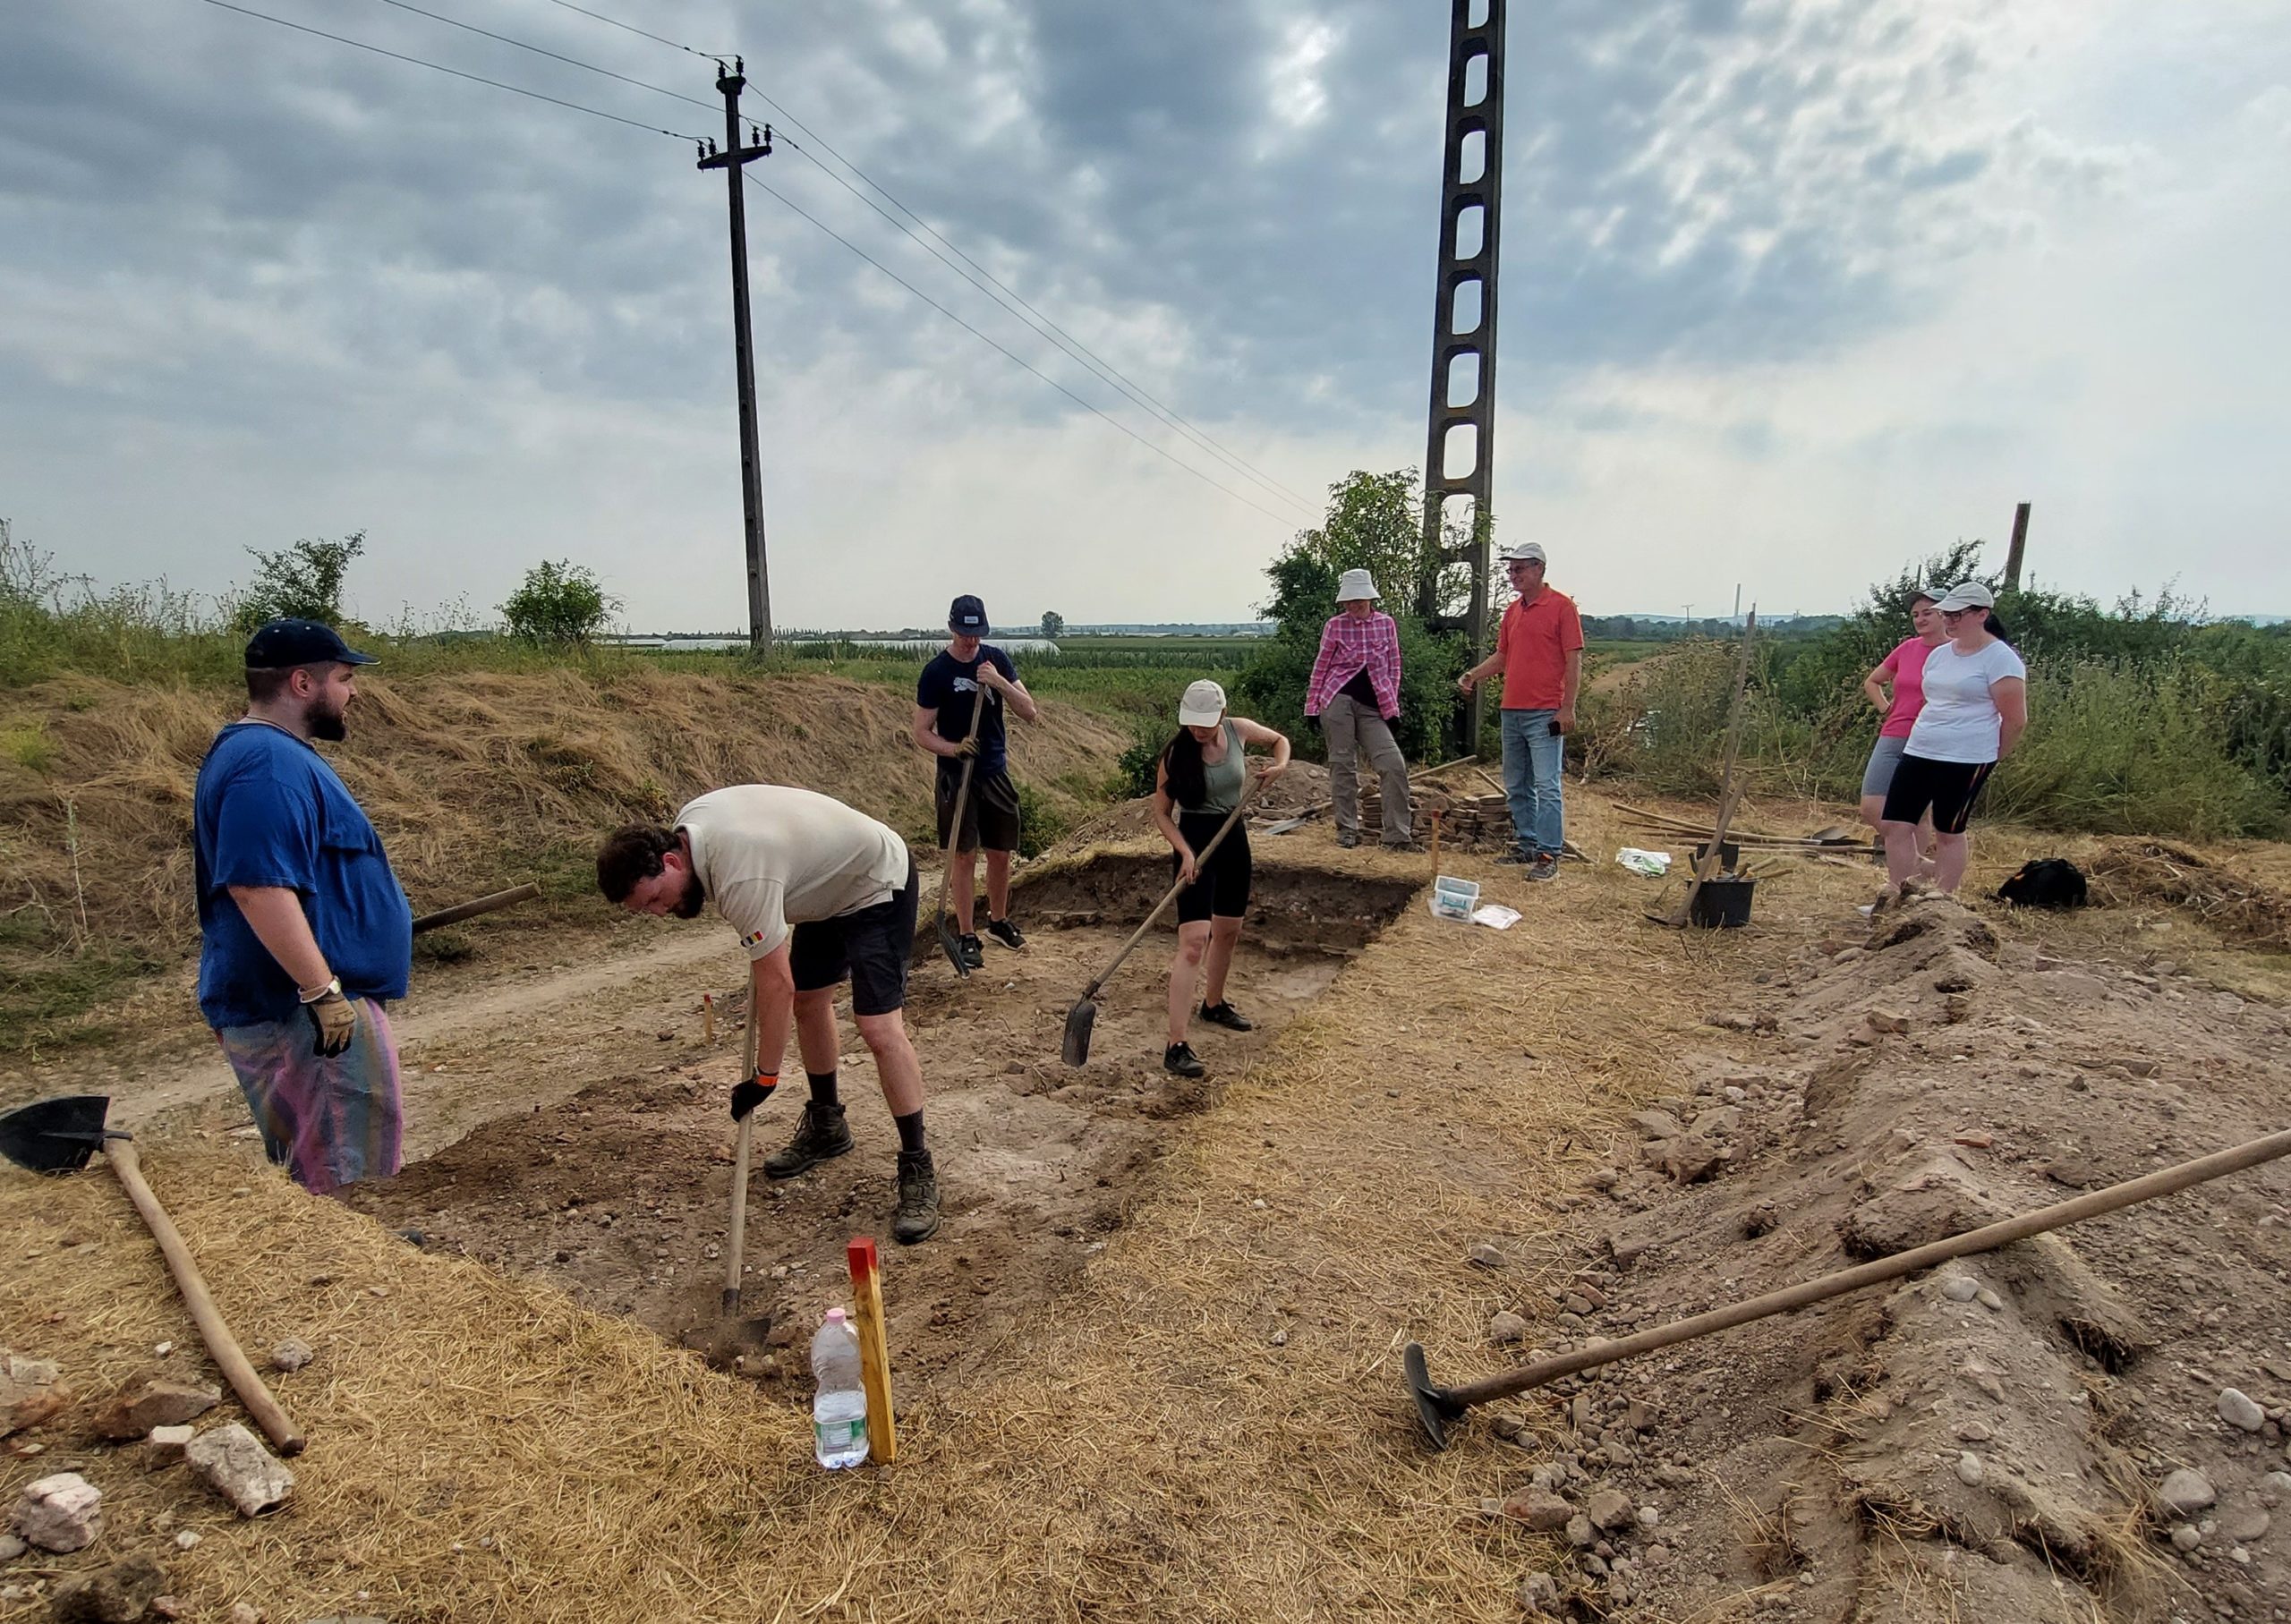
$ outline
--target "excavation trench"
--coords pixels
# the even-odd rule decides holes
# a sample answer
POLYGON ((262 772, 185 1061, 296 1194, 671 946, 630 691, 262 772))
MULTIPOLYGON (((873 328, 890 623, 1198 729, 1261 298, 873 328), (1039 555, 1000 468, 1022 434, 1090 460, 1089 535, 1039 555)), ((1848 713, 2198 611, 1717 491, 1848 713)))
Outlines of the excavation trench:
MULTIPOLYGON (((1408 882, 1260 862, 1249 919, 1230 982, 1230 999, 1257 1024, 1247 1035, 1196 1025, 1191 1039, 1211 1074, 1188 1082, 1161 1069, 1170 938, 1165 920, 1103 992, 1089 1065, 1076 1070, 1058 1059, 1065 1012, 1167 884, 1167 861, 1116 853, 1044 873, 1018 888, 1011 912, 1030 934, 1023 953, 990 947, 985 970, 958 982, 924 935, 908 1002, 909 1023, 922 1059, 946 1223, 936 1238, 910 1249, 888 1243, 896 1139, 866 1052, 843 1016, 840 1081, 857 1148, 794 1179, 752 1181, 746 1240, 748 1312, 771 1318, 771 1350, 746 1373, 792 1391, 806 1380, 803 1339, 827 1307, 847 1297, 843 1250, 851 1236, 871 1233, 883 1245, 890 1336, 898 1369, 909 1383, 987 1359, 1125 1222, 1157 1159, 1290 1020, 1322 993, 1415 892, 1408 882)), ((593 1308, 630 1317, 672 1339, 714 1319, 722 1282, 732 1134, 723 1101, 737 1062, 739 1034, 728 1017, 705 1057, 593 1085, 557 1104, 494 1119, 389 1180, 354 1188, 350 1203, 391 1228, 420 1229, 426 1246, 552 1280, 593 1308)), ((758 1158, 790 1133, 805 1091, 791 1051, 791 1083, 762 1108, 758 1158)))

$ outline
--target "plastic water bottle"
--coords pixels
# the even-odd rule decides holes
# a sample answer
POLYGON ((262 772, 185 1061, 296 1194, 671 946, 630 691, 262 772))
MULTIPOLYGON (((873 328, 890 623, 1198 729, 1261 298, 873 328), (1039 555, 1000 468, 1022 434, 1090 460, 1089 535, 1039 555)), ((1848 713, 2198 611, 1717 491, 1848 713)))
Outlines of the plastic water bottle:
POLYGON ((859 1342, 844 1308, 831 1308, 812 1342, 811 1356, 816 1387, 813 1411, 816 1458, 822 1466, 831 1469, 856 1466, 868 1458, 867 1407, 859 1342))

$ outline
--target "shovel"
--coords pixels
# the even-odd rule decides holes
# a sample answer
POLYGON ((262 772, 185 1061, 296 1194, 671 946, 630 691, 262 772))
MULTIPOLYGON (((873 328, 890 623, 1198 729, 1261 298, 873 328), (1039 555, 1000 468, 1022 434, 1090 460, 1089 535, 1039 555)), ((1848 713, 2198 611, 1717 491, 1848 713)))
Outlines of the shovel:
MULTIPOLYGON (((1095 997, 1136 946, 1184 888, 1183 880, 1174 883, 1069 1010, 1065 1024, 1061 1050, 1064 1063, 1078 1067, 1086 1061, 1096 1012, 1095 997)), ((1213 838, 1197 856, 1197 876, 1243 815, 1263 778, 1253 778, 1213 838)))
POLYGON ((37 1173, 61 1174, 80 1170, 99 1148, 159 1246, 206 1347, 243 1404, 283 1456, 299 1454, 305 1439, 250 1364, 217 1309, 187 1246, 145 1180, 134 1143, 126 1132, 105 1127, 108 1096, 60 1096, 29 1104, 0 1118, 0 1155, 37 1173))
MULTIPOLYGON (((729 1219, 724 1251, 726 1277, 720 1297, 719 1320, 714 1325, 687 1332, 679 1339, 681 1345, 700 1350, 711 1364, 732 1368, 743 1356, 764 1352, 772 1315, 742 1316, 746 1198, 756 1110, 751 1110, 737 1125, 731 1185, 729 1219)), ((752 1007, 745 1034, 742 1077, 754 1077, 758 1037, 752 1007)))
MULTIPOLYGON (((952 844, 942 861, 941 879, 937 906, 936 932, 941 948, 961 978, 967 979, 972 971, 963 958, 960 943, 947 913, 953 854, 959 849, 963 817, 976 761, 975 753, 965 756, 950 828, 952 844)), ((976 682, 973 714, 965 742, 975 744, 982 719, 986 691, 984 682, 976 682)))

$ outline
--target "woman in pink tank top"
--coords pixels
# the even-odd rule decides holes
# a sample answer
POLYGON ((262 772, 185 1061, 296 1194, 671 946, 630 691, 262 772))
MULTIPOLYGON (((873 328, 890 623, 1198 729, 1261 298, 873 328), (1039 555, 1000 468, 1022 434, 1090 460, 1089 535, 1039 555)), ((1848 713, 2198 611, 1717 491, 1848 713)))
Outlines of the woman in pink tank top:
POLYGON ((1861 789, 1861 815, 1874 830, 1878 824, 1887 789, 1923 701, 1921 677, 1927 655, 1947 639, 1931 593, 1920 591, 1911 601, 1910 609, 1915 634, 1903 641, 1866 675, 1861 687, 1869 700, 1884 715, 1879 735, 1867 764, 1861 789))

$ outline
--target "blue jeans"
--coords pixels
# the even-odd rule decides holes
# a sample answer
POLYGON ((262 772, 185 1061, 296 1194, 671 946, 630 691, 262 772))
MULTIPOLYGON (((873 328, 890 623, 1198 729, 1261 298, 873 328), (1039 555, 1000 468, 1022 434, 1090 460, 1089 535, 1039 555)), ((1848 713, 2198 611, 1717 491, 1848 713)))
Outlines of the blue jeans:
POLYGON ((1552 730, 1557 710, 1504 709, 1501 713, 1503 762, 1509 807, 1517 847, 1523 855, 1560 855, 1563 844, 1563 817, 1561 792, 1564 737, 1552 730))

